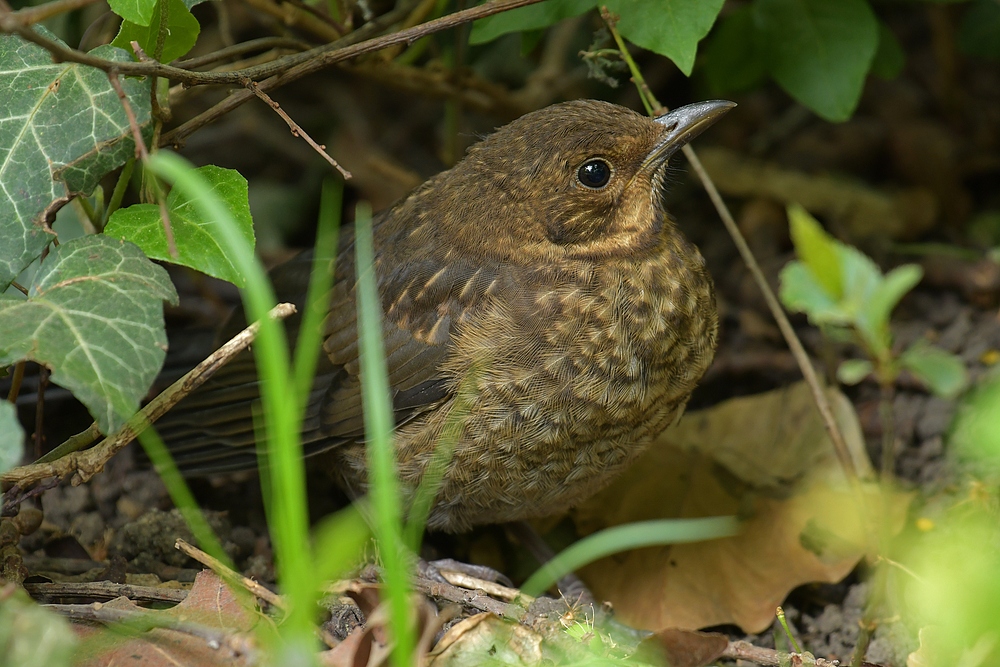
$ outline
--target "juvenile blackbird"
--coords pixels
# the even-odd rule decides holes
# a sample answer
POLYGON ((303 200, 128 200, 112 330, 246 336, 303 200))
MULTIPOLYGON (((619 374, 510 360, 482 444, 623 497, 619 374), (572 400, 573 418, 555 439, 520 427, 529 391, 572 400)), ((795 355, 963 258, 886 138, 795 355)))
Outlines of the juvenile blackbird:
MULTIPOLYGON (((583 100, 558 104, 524 115, 471 148, 461 163, 429 180, 374 220, 375 268, 383 312, 383 334, 397 428, 395 441, 400 477, 408 490, 416 487, 445 429, 458 437, 427 525, 454 533, 478 524, 506 522, 553 514, 576 504, 600 489, 640 454, 677 415, 713 358, 718 319, 712 283, 698 250, 684 238, 663 209, 661 195, 670 156, 733 107, 731 102, 711 101, 683 107, 653 120, 611 103, 583 100)), ((353 496, 366 491, 366 465, 357 342, 353 238, 346 230, 337 260, 318 372, 310 394, 303 433, 304 449, 353 496)), ((255 466, 252 404, 259 395, 252 356, 245 353, 178 406, 157 425, 183 469, 199 474, 255 466)), ((279 299, 303 304, 312 259, 307 253, 272 272, 279 299)), ((237 315, 230 328, 242 328, 242 315, 237 315)))

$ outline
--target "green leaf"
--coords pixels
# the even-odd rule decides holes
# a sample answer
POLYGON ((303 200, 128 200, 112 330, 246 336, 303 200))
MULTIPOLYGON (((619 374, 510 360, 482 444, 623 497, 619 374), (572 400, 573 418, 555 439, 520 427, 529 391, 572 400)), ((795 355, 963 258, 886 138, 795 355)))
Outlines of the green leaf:
POLYGON ((109 0, 110 7, 113 12, 124 19, 138 25, 145 26, 149 25, 153 17, 156 0, 109 0))
POLYGON ((984 459, 991 464, 994 470, 1000 469, 1000 420, 996 419, 1000 411, 1000 375, 994 374, 981 381, 963 400, 954 425, 949 444, 962 459, 984 459))
POLYGON ((710 37, 704 49, 703 72, 710 91, 714 95, 722 95, 732 92, 741 92, 757 86, 762 82, 766 74, 763 58, 757 46, 751 6, 747 5, 739 8, 721 20, 710 37))
POLYGON ((837 241, 825 232, 817 220, 798 204, 791 204, 786 208, 790 226, 790 234, 798 256, 812 273, 818 282, 835 302, 843 296, 843 282, 837 241))
MULTIPOLYGON (((6 286, 37 257, 53 237, 43 224, 75 193, 90 193, 104 175, 122 164, 134 154, 134 145, 126 114, 104 71, 71 63, 54 63, 49 52, 14 35, 0 35, 0 120, 0 252, 0 289, 6 286)), ((122 76, 121 83, 144 133, 151 130, 148 81, 122 76)), ((103 46, 90 52, 96 56, 126 62, 129 55, 115 47, 103 46)), ((37 27, 39 33, 54 40, 52 33, 37 27)))
POLYGON ((960 49, 966 54, 991 59, 1000 59, 1000 3, 995 0, 977 0, 965 13, 957 35, 957 42, 960 49))
POLYGON ((923 273, 920 266, 912 264, 907 264, 896 268, 879 280, 875 289, 865 301, 859 314, 859 318, 870 324, 871 331, 880 326, 888 327, 891 313, 902 298, 921 281, 923 273))
POLYGON ((839 381, 845 385, 855 385, 859 383, 872 373, 873 369, 872 363, 866 360, 860 359, 850 359, 841 363, 837 370, 837 377, 839 381))
POLYGON ((872 73, 883 79, 890 80, 895 79, 901 72, 905 64, 905 53, 897 38, 885 23, 879 22, 879 41, 877 50, 871 66, 872 73))
POLYGON ((672 60, 687 77, 691 74, 699 41, 708 34, 725 0, 608 0, 607 5, 611 11, 619 15, 618 29, 624 37, 635 44, 665 56, 672 60))
POLYGON ((14 405, 6 401, 0 401, 0 474, 18 465, 21 461, 24 451, 23 447, 25 434, 17 416, 17 412, 14 405))
MULTIPOLYGON (((116 211, 111 217, 105 231, 107 235, 127 240, 139 246, 150 258, 187 266, 243 287, 246 280, 229 256, 224 251, 217 221, 204 219, 192 201, 175 189, 167 196, 166 203, 178 256, 174 257, 170 254, 158 206, 151 204, 138 204, 116 211)), ((239 231, 252 249, 255 242, 252 220, 249 207, 247 182, 237 171, 210 165, 195 170, 207 180, 213 191, 224 202, 238 224, 239 231)))
POLYGON ((881 270, 868 256, 853 247, 837 242, 838 254, 841 265, 841 274, 843 281, 843 296, 840 305, 848 315, 851 322, 872 352, 879 354, 886 352, 891 344, 887 317, 882 319, 873 319, 868 313, 871 303, 875 300, 884 280, 881 270))
MULTIPOLYGON (((167 30, 161 53, 157 60, 166 63, 172 61, 186 54, 194 46, 200 31, 200 25, 186 5, 185 0, 162 0, 167 2, 167 30)), ((123 21, 118 34, 111 44, 132 53, 131 41, 137 41, 145 53, 154 58, 161 20, 160 5, 159 0, 148 27, 128 20, 123 21)))
POLYGON ((152 263, 132 244, 100 235, 81 237, 54 248, 35 274, 27 299, 0 295, 0 363, 7 364, 27 358, 52 368, 52 381, 70 390, 88 408, 104 434, 117 429, 136 410, 163 363, 166 346, 162 301, 176 302, 177 295, 164 269, 152 263))
POLYGON ((790 95, 825 119, 836 123, 850 118, 860 98, 865 78, 876 52, 879 39, 877 20, 866 0, 756 0, 753 5, 755 23, 760 47, 764 53, 769 72, 790 95))
POLYGON ((964 390, 968 383, 968 372, 962 360, 954 355, 920 340, 913 345, 901 355, 899 361, 901 366, 907 369, 927 386, 934 394, 947 398, 954 398, 964 390))
POLYGON ((821 284, 805 264, 799 261, 792 261, 782 269, 779 277, 780 283, 779 295, 785 307, 791 311, 806 313, 813 324, 847 324, 850 320, 848 314, 844 312, 840 305, 821 284))
POLYGON ((488 42, 507 33, 545 28, 561 20, 581 14, 597 6, 599 0, 547 0, 536 4, 497 14, 475 21, 469 37, 470 44, 479 44, 488 42))
POLYGON ((74 657, 79 641, 67 619, 33 601, 24 590, 12 585, 10 590, 0 601, 0 654, 4 659, 3 664, 9 667, 26 667, 40 665, 47 667, 69 667, 75 663, 74 657))

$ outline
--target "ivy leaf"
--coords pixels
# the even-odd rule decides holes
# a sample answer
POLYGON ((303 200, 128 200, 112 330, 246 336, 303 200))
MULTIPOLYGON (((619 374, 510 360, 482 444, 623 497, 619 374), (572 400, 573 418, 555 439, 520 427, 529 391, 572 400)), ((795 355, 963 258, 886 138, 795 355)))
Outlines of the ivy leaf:
POLYGON ((968 383, 968 372, 960 358, 939 348, 932 346, 921 340, 916 342, 899 357, 900 365, 926 384, 933 393, 944 398, 954 398, 964 390, 968 383))
POLYGON ((754 0, 753 9, 759 43, 772 76, 790 95, 825 119, 834 122, 848 120, 858 104, 865 78, 876 52, 879 40, 878 21, 866 0, 754 0))
MULTIPOLYGON (((134 154, 134 141, 124 109, 106 74, 96 68, 70 63, 53 63, 51 55, 41 47, 13 35, 0 35, 0 144, 0 288, 4 288, 39 255, 54 236, 43 224, 74 194, 91 192, 104 175, 121 165, 134 154)), ((149 82, 131 77, 121 77, 122 86, 144 133, 151 129, 149 82)), ((92 51, 92 55, 119 61, 129 61, 129 55, 117 48, 104 46, 92 51)), ((35 28, 41 34, 54 41, 56 37, 43 28, 35 28)))
MULTIPOLYGON (((178 256, 170 256, 159 208, 152 204, 138 204, 113 212, 104 234, 130 241, 140 247, 148 257, 190 267, 217 278, 231 282, 240 287, 245 285, 245 278, 225 253, 219 240, 220 234, 215 221, 202 218, 192 201, 175 189, 168 196, 166 202, 178 256)), ((197 169, 231 211, 251 249, 255 241, 248 199, 248 183, 237 171, 210 165, 197 169)))
POLYGON ((956 42, 965 54, 1000 60, 1000 4, 995 0, 977 0, 966 12, 959 29, 956 42))
POLYGON ((500 13, 475 21, 469 36, 469 43, 474 44, 486 43, 511 32, 531 31, 545 28, 561 20, 579 15, 597 6, 600 0, 547 0, 539 3, 500 13))
POLYGON ((25 436, 24 431, 18 419, 15 406, 7 401, 0 401, 0 474, 18 465, 23 457, 24 449, 23 450, 25 436))
POLYGON ((748 90, 760 84, 766 76, 766 70, 762 55, 758 49, 751 5, 747 5, 739 8, 721 20, 715 29, 704 49, 703 73, 709 88, 714 95, 721 95, 748 90))
POLYGON ((619 15, 617 27, 622 36, 635 44, 670 58, 687 77, 691 74, 699 41, 707 35, 724 3, 724 0, 608 0, 607 5, 611 11, 619 15))
POLYGON ((166 346, 162 301, 177 302, 177 294, 164 269, 152 263, 135 245, 101 235, 80 237, 54 248, 35 274, 27 299, 0 294, 0 365, 29 359, 50 367, 53 381, 70 390, 89 410, 105 434, 120 427, 137 408, 163 363, 166 346))
POLYGON ((126 20, 141 26, 149 26, 154 14, 154 10, 157 0, 109 0, 109 6, 114 13, 126 20))
POLYGON ((187 6, 185 0, 157 0, 152 18, 148 25, 142 25, 125 19, 111 44, 132 53, 131 41, 137 41, 145 53, 153 57, 156 51, 161 19, 160 2, 167 2, 167 32, 158 61, 167 63, 185 55, 194 46, 200 31, 200 25, 187 6))
POLYGON ((895 79, 901 72, 905 64, 905 53, 897 38, 885 23, 879 22, 879 37, 878 48, 872 63, 871 70, 873 74, 887 80, 895 79))

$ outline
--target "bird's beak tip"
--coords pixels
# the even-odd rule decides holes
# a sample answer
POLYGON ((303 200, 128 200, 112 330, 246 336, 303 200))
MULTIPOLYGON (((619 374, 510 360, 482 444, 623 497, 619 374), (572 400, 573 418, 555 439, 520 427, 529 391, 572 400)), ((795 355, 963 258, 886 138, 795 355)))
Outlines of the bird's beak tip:
POLYGON ((692 104, 681 107, 655 118, 654 121, 664 127, 664 135, 650 154, 650 158, 660 158, 665 159, 691 141, 732 109, 737 106, 734 102, 723 100, 712 100, 692 104))

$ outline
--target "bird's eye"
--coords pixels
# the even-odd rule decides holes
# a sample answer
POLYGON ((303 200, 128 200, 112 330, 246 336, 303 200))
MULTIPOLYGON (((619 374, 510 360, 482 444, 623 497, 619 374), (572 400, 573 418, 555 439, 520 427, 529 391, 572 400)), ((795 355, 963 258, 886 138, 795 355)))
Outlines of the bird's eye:
POLYGON ((612 167, 607 161, 598 158, 588 160, 581 165, 577 173, 577 177, 579 181, 584 187, 596 190, 601 189, 607 185, 610 180, 612 173, 612 167))

